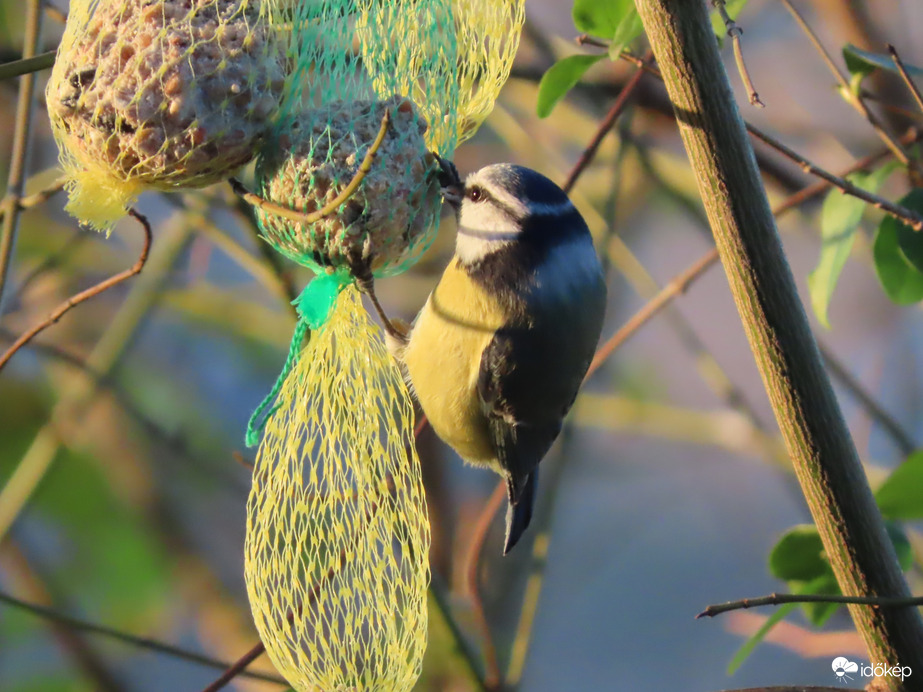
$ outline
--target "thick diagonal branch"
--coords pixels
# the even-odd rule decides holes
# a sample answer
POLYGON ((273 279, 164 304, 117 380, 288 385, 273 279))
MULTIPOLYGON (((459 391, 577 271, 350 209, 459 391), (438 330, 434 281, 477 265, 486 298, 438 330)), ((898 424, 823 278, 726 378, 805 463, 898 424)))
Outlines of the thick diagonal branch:
MULTIPOLYGON (((746 131, 721 62, 703 1, 685 0, 635 0, 673 104, 703 202, 743 325, 799 480, 842 591, 854 595, 901 597, 910 595, 834 394, 828 381, 777 232, 746 131)), ((849 609, 867 648, 870 660, 923 668, 923 623, 915 609, 879 609, 852 604, 849 609)), ((880 689, 923 689, 923 679, 880 680, 880 689)))

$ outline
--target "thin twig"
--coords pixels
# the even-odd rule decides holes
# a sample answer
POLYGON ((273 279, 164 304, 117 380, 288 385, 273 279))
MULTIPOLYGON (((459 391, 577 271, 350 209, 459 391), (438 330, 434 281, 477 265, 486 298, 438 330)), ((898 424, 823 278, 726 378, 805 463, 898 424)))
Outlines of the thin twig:
MULTIPOLYGON (((176 658, 200 664, 209 667, 223 669, 228 667, 228 663, 153 639, 134 635, 109 627, 85 621, 56 611, 50 608, 23 601, 0 591, 0 602, 44 619, 62 624, 72 630, 101 636, 116 640, 125 644, 169 655, 176 658)), ((250 672, 244 672, 245 677, 283 684, 287 684, 283 678, 274 675, 250 672)))
POLYGON ((562 189, 568 194, 573 188, 579 177, 594 158, 602 141, 612 128, 630 100, 644 73, 640 67, 632 76, 625 85, 591 140, 570 172, 562 189))
POLYGON ((855 185, 849 181, 833 174, 821 168, 779 141, 752 125, 746 124, 747 129, 751 134, 778 151, 798 164, 806 172, 826 180, 832 185, 840 189, 844 192, 858 198, 891 215, 917 231, 923 230, 923 217, 915 212, 900 205, 895 204, 880 196, 869 192, 855 185))
POLYGON ((22 335, 0 358, 0 371, 4 367, 16 352, 42 331, 57 322, 69 311, 81 303, 94 297, 114 286, 141 272, 147 260, 152 240, 152 231, 147 218, 133 209, 129 209, 129 214, 135 218, 141 225, 145 235, 144 243, 140 256, 133 266, 69 298, 59 305, 46 319, 34 326, 22 335))
POLYGON ((611 337, 598 349, 587 371, 586 378, 590 377, 616 349, 661 310, 675 297, 685 292, 692 283, 718 260, 718 249, 712 249, 684 271, 670 281, 611 337))
POLYGON ((265 645, 260 641, 245 654, 232 664, 228 666, 224 672, 214 681, 202 690, 202 692, 216 692, 224 687, 235 678, 246 673, 246 669, 251 663, 262 655, 265 651, 265 645))
POLYGON ((901 76, 914 98, 919 109, 923 112, 923 96, 915 83, 907 71, 904 64, 893 45, 889 43, 887 49, 895 65, 901 76))
POLYGON ((361 164, 352 179, 336 198, 320 209, 310 213, 300 212, 291 208, 268 201, 249 191, 241 182, 234 178, 228 179, 234 192, 249 203, 266 213, 275 215, 297 223, 308 225, 312 224, 336 212, 342 204, 349 200, 356 191, 370 170, 374 159, 385 137, 390 126, 391 120, 390 110, 385 110, 377 136, 367 151, 361 164))
MULTIPOLYGON (((36 79, 32 72, 22 76, 19 86, 17 106, 13 132, 12 150, 7 188, 7 196, 2 207, 4 214, 0 228, 0 317, 2 317, 4 303, 3 296, 18 230, 19 212, 19 201, 23 193, 29 148, 29 137, 31 128, 34 91, 36 79)), ((23 54, 24 59, 32 57, 36 54, 40 34, 42 14, 42 0, 30 0, 27 10, 23 54)))
POLYGON ((56 182, 50 186, 34 194, 18 198, 12 197, 8 195, 0 204, 0 219, 3 219, 7 210, 14 205, 17 210, 22 211, 42 204, 47 201, 53 196, 64 189, 65 182, 63 179, 56 182))
MULTIPOLYGON (((821 179, 791 195, 773 208, 773 215, 778 216, 792 208, 799 206, 805 202, 821 194, 833 185, 829 180, 821 179)), ((842 178, 856 172, 865 170, 892 154, 890 148, 885 148, 877 152, 861 158, 845 169, 836 174, 842 178)), ((909 129, 901 138, 902 144, 907 145, 920 141, 923 137, 923 133, 915 127, 909 129)))
POLYGON ((494 643, 481 596, 478 581, 478 575, 481 555, 489 528, 506 495, 506 485, 502 480, 497 485, 482 510, 473 530, 465 562, 465 570, 468 593, 472 606, 477 626, 481 633, 485 663, 485 684, 491 688, 496 688, 501 683, 501 673, 498 661, 496 647, 494 643))
POLYGON ((610 42, 593 37, 587 34, 580 34, 575 39, 576 44, 581 47, 587 45, 607 49, 610 47, 610 42))
POLYGON ((49 0, 45 0, 44 5, 44 10, 48 17, 62 24, 66 24, 67 18, 67 14, 52 4, 49 0))
MULTIPOLYGON (((807 173, 824 179, 847 194, 861 199, 893 216, 918 231, 923 230, 923 217, 904 207, 893 203, 877 195, 872 194, 854 185, 841 177, 831 174, 748 122, 744 121, 748 132, 797 164, 807 173)), ((662 75, 658 69, 646 63, 636 56, 622 52, 621 58, 638 66, 662 80, 662 75)), ((896 148, 886 141, 886 145, 900 161, 903 150, 898 143, 896 148)))
POLYGON ((703 611, 696 615, 696 619, 715 616, 732 611, 748 608, 791 603, 827 603, 868 605, 884 608, 911 607, 923 606, 923 597, 918 596, 908 597, 880 597, 874 596, 864 597, 818 594, 782 594, 774 593, 763 597, 733 601, 722 604, 709 605, 703 611))
POLYGON ((727 11, 724 0, 712 0, 712 4, 716 8, 724 23, 727 31, 727 35, 731 38, 738 72, 748 93, 748 99, 750 104, 761 108, 765 107, 754 87, 743 57, 740 37, 743 31, 730 16, 727 11))
POLYGON ((438 610, 451 633, 462 659, 468 668, 480 692, 492 692, 486 682, 486 677, 481 668, 477 653, 469 644, 459 626, 452 615, 449 599, 448 590, 438 575, 434 573, 431 578, 430 591, 438 610))
POLYGON ((881 425, 890 436, 900 451, 906 456, 915 450, 917 446, 909 433, 886 411, 877 402, 861 385, 827 347, 818 341, 818 347, 826 365, 837 380, 852 394, 871 417, 881 425))
POLYGON ((0 81, 2 81, 48 69, 52 67, 55 61, 56 51, 49 51, 35 56, 0 64, 0 81))
POLYGON ((882 140, 892 151, 897 159, 906 166, 911 168, 913 164, 910 158, 891 133, 886 130, 884 126, 879 120, 869 109, 862 98, 853 92, 845 76, 836 64, 817 36, 800 13, 789 0, 782 0, 782 2, 795 19, 823 59, 840 86, 841 94, 849 104, 855 108, 869 123, 882 140))

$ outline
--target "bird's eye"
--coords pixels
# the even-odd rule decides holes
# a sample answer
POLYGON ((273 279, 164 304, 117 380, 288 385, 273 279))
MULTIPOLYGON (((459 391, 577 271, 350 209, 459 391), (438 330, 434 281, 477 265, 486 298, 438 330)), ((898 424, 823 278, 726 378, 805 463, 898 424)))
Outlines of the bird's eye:
POLYGON ((479 187, 475 186, 467 189, 466 194, 467 199, 471 201, 476 203, 484 200, 485 196, 484 191, 479 187))

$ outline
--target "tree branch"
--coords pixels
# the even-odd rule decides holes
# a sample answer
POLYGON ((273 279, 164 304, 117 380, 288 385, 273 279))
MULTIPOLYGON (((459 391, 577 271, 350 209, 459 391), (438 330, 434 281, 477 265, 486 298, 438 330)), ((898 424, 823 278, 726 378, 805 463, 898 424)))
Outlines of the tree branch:
MULTIPOLYGON (((663 74, 732 293, 794 467, 841 590, 845 593, 900 597, 910 595, 841 412, 827 378, 779 238, 746 132, 719 56, 704 3, 685 0, 636 0, 640 16, 663 74)), ((849 609, 871 660, 923 668, 923 622, 913 609, 871 609, 853 605, 849 609)), ((882 679, 882 689, 897 690, 900 683, 882 679)), ((904 681, 906 689, 921 689, 922 681, 904 681)))

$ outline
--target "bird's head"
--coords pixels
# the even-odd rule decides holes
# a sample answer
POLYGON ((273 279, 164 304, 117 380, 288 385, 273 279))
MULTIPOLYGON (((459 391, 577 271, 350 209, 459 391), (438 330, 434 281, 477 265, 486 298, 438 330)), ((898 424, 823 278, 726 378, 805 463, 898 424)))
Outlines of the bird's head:
POLYGON ((459 196, 446 198, 458 211, 458 235, 455 252, 463 263, 470 264, 510 244, 525 240, 559 242, 574 234, 587 234, 585 223, 563 190, 548 178, 533 170, 512 164, 494 164, 481 169, 468 176, 459 196))

